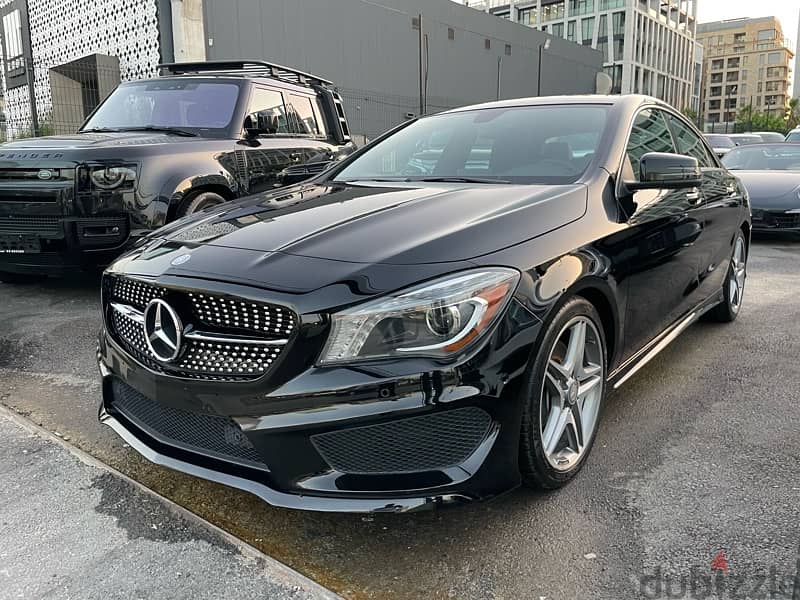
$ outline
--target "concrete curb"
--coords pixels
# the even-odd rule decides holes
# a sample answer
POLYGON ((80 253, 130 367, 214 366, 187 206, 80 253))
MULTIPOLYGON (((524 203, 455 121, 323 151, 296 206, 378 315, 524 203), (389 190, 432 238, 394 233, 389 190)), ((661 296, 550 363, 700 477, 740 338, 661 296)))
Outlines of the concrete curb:
POLYGON ((246 558, 259 562, 266 576, 284 585, 297 588, 321 600, 343 600, 338 595, 291 568, 188 510, 95 458, 9 408, 0 403, 0 415, 7 418, 24 429, 39 437, 56 444, 71 454, 84 464, 112 475, 122 480, 161 503, 174 515, 207 530, 213 535, 234 547, 246 558))

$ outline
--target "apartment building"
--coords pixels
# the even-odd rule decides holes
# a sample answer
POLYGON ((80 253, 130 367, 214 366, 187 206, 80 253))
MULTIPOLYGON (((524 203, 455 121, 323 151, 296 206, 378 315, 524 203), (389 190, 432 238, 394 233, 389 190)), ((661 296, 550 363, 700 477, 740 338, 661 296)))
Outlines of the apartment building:
POLYGON ((478 0, 468 2, 469 6, 545 31, 555 36, 598 49, 603 53, 605 71, 613 79, 612 93, 643 93, 658 97, 681 109, 698 104, 698 98, 694 91, 696 50, 695 39, 697 1, 693 0, 478 0))
POLYGON ((697 39, 704 47, 703 80, 701 97, 702 115, 706 123, 712 128, 719 124, 735 123, 737 111, 750 104, 758 111, 779 115, 784 115, 790 98, 789 84, 792 60, 794 56, 791 43, 784 35, 779 20, 772 16, 760 18, 744 18, 699 24, 697 28, 697 39))

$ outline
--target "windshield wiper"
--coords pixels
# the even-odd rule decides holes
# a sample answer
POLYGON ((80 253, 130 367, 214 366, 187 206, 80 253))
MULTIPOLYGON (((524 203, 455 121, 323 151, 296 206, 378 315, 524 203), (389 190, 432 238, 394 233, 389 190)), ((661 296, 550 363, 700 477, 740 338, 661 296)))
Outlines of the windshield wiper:
POLYGON ((492 183, 507 184, 511 181, 491 178, 466 177, 456 176, 443 176, 441 177, 427 177, 407 179, 407 181, 438 182, 470 183, 492 183))
POLYGON ((116 128, 102 127, 94 127, 96 128, 83 129, 78 131, 78 133, 97 133, 114 132, 118 132, 121 130, 116 128))
POLYGON ((192 132, 177 128, 165 126, 161 126, 147 125, 149 126, 133 127, 125 127, 116 129, 116 131, 141 131, 164 132, 186 137, 198 137, 197 133, 192 132))

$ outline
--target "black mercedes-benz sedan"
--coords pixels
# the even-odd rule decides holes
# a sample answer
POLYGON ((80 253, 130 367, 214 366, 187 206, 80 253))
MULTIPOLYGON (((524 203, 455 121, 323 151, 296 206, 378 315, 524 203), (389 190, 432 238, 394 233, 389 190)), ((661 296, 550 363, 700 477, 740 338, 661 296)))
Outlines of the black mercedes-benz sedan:
POLYGON ((398 511, 489 498, 523 483, 544 488, 562 487, 582 468, 596 439, 606 391, 620 386, 703 314, 722 322, 734 321, 742 305, 751 217, 745 190, 720 163, 695 127, 666 104, 644 96, 578 96, 511 100, 459 109, 405 123, 309 182, 239 200, 190 216, 156 232, 106 270, 103 283, 104 325, 97 354, 104 384, 100 418, 146 458, 171 468, 252 492, 275 506, 334 511, 398 511))
POLYGON ((752 225, 754 231, 800 233, 800 143, 782 143, 778 144, 763 144, 740 147, 730 152, 722 162, 740 179, 747 189, 752 207, 752 225))

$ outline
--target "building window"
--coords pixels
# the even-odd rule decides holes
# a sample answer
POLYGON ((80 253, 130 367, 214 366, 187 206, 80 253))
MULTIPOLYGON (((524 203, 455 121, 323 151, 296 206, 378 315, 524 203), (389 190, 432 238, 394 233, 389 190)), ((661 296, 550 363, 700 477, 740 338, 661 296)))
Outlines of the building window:
POLYGON ((567 33, 567 39, 572 42, 576 42, 576 32, 577 26, 576 28, 577 22, 574 20, 568 22, 567 33))
POLYGON ((569 0, 569 12, 570 16, 578 16, 594 12, 594 0, 569 0))
POLYGON ((759 30, 757 39, 760 41, 769 40, 774 40, 776 37, 776 31, 773 29, 769 29, 767 30, 759 30))
POLYGON ((581 31, 582 44, 585 45, 591 46, 593 42, 594 32, 594 28, 595 18, 593 17, 582 19, 581 24, 581 31))
POLYGON ((623 36, 625 32, 625 12, 617 12, 612 14, 613 34, 615 36, 623 36))
POLYGON ((735 82, 739 80, 739 74, 737 71, 727 72, 726 81, 729 82, 735 82))
POLYGON ((6 71, 10 74, 15 74, 20 71, 24 71, 25 65, 22 35, 22 29, 21 14, 19 9, 15 9, 3 16, 3 27, 5 42, 6 71))
POLYGON ((740 43, 744 42, 746 37, 746 33, 744 32, 734 33, 734 43, 740 43))
POLYGON ((780 52, 773 52, 768 54, 768 64, 772 65, 779 64, 782 62, 782 53, 780 52))
POLYGON ((607 15, 601 15, 599 21, 597 49, 602 53, 604 62, 609 62, 608 47, 608 27, 607 15))
POLYGON ((724 68, 724 60, 722 59, 716 59, 712 61, 711 65, 711 69, 714 70, 720 70, 724 68))
POLYGON ((784 78, 786 77, 785 67, 768 67, 766 73, 767 79, 784 78))
POLYGON ((721 96, 721 87, 719 86, 713 86, 715 87, 711 87, 709 95, 712 97, 716 97, 721 96))
POLYGON ((536 7, 524 9, 519 11, 519 22, 526 25, 533 25, 538 23, 538 13, 536 7))
POLYGON ((765 83, 765 91, 770 92, 779 92, 784 91, 784 82, 778 81, 769 81, 765 83))
POLYGON ((565 12, 565 5, 563 1, 548 5, 542 7, 542 20, 546 21, 558 19, 563 19, 565 12))
POLYGON ((455 34, 455 32, 453 28, 448 28, 448 39, 450 40, 454 40, 455 34))
POLYGON ((512 54, 512 47, 510 44, 506 44, 505 47, 505 55, 507 56, 511 56, 512 54))
POLYGON ((599 7, 601 11, 606 10, 624 7, 625 0, 600 0, 599 7))
POLYGON ((552 24, 552 35, 556 37, 564 37, 564 23, 556 23, 552 24))
POLYGON ((491 48, 491 40, 488 38, 486 38, 485 41, 485 48, 486 50, 490 50, 491 48))
POLYGON ((740 65, 740 61, 738 57, 734 58, 729 58, 727 62, 727 67, 728 69, 732 69, 734 68, 738 69, 740 65))
POLYGON ((624 53, 624 39, 615 39, 613 43, 614 54, 613 59, 615 61, 622 61, 624 53))
POLYGON ((730 86, 726 86, 725 94, 727 98, 728 97, 739 94, 738 93, 738 85, 728 85, 730 86))
POLYGON ((742 69, 740 72, 740 76, 742 81, 746 81, 748 78, 748 70, 746 69, 742 69))
POLYGON ((764 54, 760 54, 759 57, 759 65, 764 65, 766 62, 766 55, 764 54))
POLYGON ((723 73, 715 73, 711 75, 711 80, 710 78, 711 83, 722 83, 723 79, 723 73))

